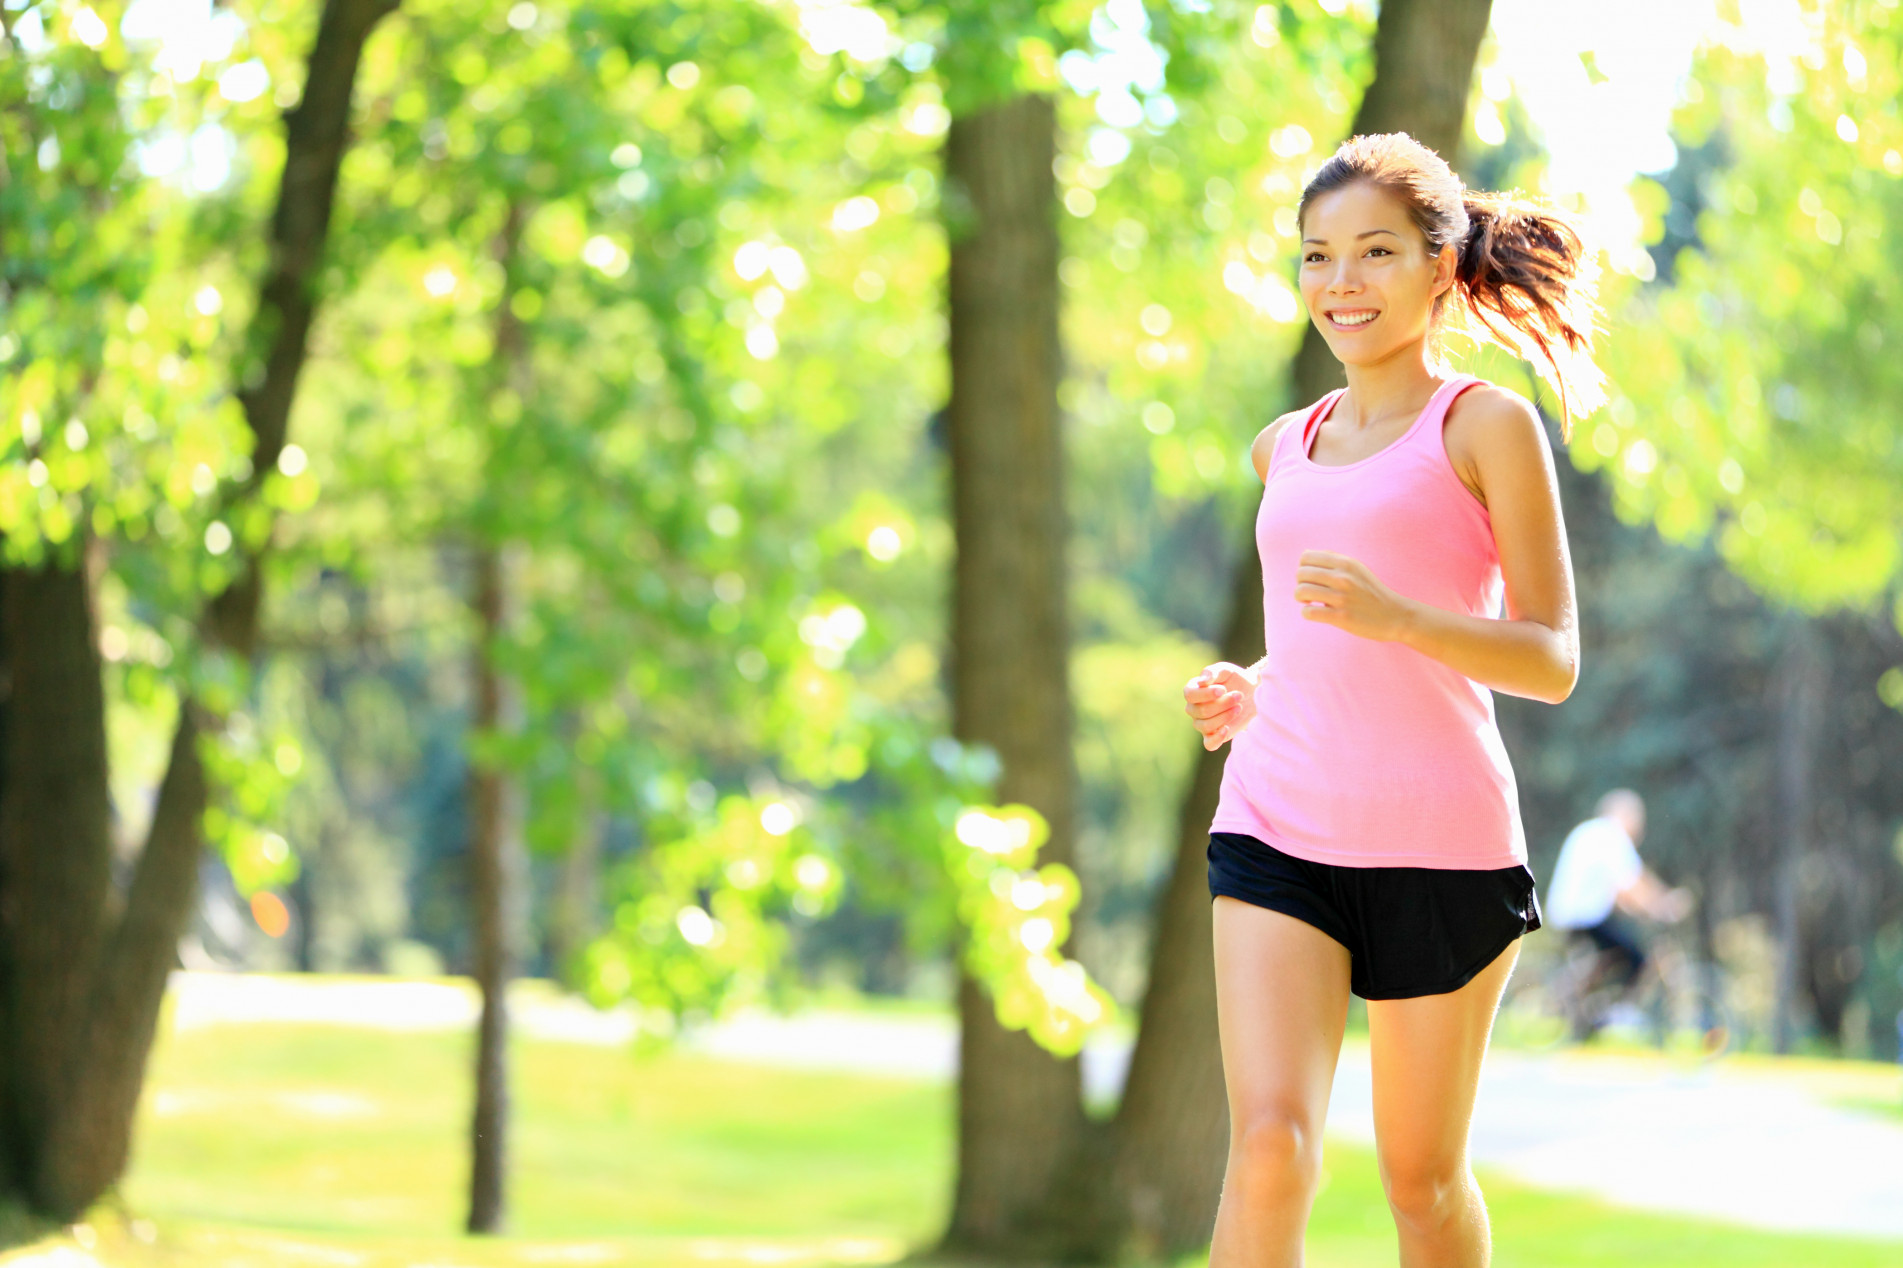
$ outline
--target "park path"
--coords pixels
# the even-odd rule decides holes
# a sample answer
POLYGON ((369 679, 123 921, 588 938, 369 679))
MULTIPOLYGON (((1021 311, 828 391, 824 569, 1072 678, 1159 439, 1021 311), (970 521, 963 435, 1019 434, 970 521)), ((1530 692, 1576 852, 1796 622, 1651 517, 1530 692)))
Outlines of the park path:
MULTIPOLYGON (((1537 1187, 1589 1193, 1623 1205, 1774 1229, 1903 1238, 1903 1117, 1831 1105, 1829 1067, 1743 1058, 1699 1065, 1650 1056, 1571 1052, 1536 1054, 1495 1048, 1488 1056, 1471 1136, 1474 1160, 1537 1187)), ((178 972, 172 977, 173 1026, 186 1029, 226 1022, 280 1021, 426 1030, 470 1026, 477 1015, 474 991, 455 982, 178 972)), ((950 1016, 930 1012, 817 1010, 786 1017, 748 1012, 686 1036, 685 1046, 712 1057, 803 1068, 940 1079, 955 1072, 957 1031, 950 1016)), ((512 1021, 524 1036, 552 1041, 621 1044, 635 1032, 627 1013, 602 1013, 529 982, 511 1004, 512 1021)), ((1352 1040, 1344 1047, 1328 1115, 1328 1131, 1346 1141, 1373 1142, 1368 1047, 1352 1040)), ((1085 1049, 1084 1074, 1090 1096, 1113 1098, 1128 1062, 1128 1041, 1109 1036, 1085 1049)), ((1865 1066, 1862 1087, 1883 1086, 1903 1105, 1903 1073, 1871 1075, 1865 1066)))

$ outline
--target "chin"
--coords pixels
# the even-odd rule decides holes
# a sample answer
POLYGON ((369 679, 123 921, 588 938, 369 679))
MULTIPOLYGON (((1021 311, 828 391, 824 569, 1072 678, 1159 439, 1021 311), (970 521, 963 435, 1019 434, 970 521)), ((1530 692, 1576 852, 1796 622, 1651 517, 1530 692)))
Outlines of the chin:
POLYGON ((1401 345, 1394 345, 1386 342, 1379 344, 1353 336, 1343 337, 1324 327, 1319 327, 1331 351, 1338 361, 1345 366, 1363 366, 1379 364, 1393 355, 1401 345))

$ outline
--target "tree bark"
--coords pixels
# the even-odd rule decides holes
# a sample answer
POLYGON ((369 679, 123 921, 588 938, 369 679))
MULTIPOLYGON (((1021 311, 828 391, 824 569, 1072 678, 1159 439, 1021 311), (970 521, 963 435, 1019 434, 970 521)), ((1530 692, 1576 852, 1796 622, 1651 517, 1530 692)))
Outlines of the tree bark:
POLYGON ((1358 108, 1352 131, 1355 136, 1403 130, 1457 166, 1476 58, 1490 18, 1491 0, 1402 0, 1382 4, 1374 42, 1375 72, 1358 108))
POLYGON ((197 866, 202 847, 201 822, 208 792, 197 748, 201 716, 195 701, 185 698, 148 836, 129 887, 123 913, 106 945, 87 1008, 68 1094, 46 1146, 34 1187, 35 1202, 46 1210, 79 1214, 118 1179, 128 1161, 132 1123, 167 981, 197 892, 197 866))
MULTIPOLYGON (((1086 1145, 1073 1164, 1096 1181, 1067 1188, 1090 1195, 1063 1213, 1075 1232, 1069 1244, 1090 1254, 1178 1255, 1205 1244, 1211 1234, 1225 1157, 1228 1118, 1216 1025, 1211 913, 1206 876, 1206 849, 1227 750, 1205 752, 1198 743, 1194 769, 1182 806, 1176 861, 1157 914, 1150 975, 1126 1086, 1112 1129, 1112 1166, 1106 1170, 1086 1145)), ((1383 0, 1375 38, 1375 74, 1354 117, 1353 134, 1404 131, 1455 162, 1475 65, 1492 0, 1383 0)), ((1252 509, 1233 573, 1230 615, 1220 650, 1220 658, 1247 665, 1264 653, 1263 596, 1252 509)), ((1343 382, 1341 368, 1313 324, 1306 326, 1291 377, 1295 404, 1311 402, 1343 382)))
MULTIPOLYGON (((279 460, 318 302, 317 275, 321 266, 342 158, 348 145, 351 101, 363 46, 378 23, 398 7, 398 0, 325 0, 299 103, 285 113, 286 155, 270 232, 271 253, 256 315, 247 333, 246 351, 238 369, 238 397, 253 435, 252 471, 235 498, 250 500, 279 460)), ((255 649, 262 592, 259 553, 246 551, 241 577, 212 600, 205 621, 220 643, 249 658, 255 649)))
MULTIPOLYGON (((513 903, 521 888, 509 784, 504 770, 472 761, 470 767, 470 892, 474 974, 482 999, 477 1048, 471 1138, 471 1183, 467 1229, 473 1233, 500 1233, 506 1224, 507 1144, 509 1125, 507 986, 515 972, 518 952, 513 903)), ((478 526, 472 606, 477 620, 478 643, 471 658, 475 706, 471 729, 492 735, 508 725, 507 685, 494 657, 507 628, 508 589, 505 548, 478 526)), ((528 336, 511 303, 517 290, 520 242, 530 209, 518 198, 509 203, 493 249, 504 278, 496 309, 490 380, 492 390, 509 389, 527 396, 528 336)), ((492 438, 489 465, 497 465, 492 438)), ((501 479, 491 479, 489 488, 501 487, 501 479)))
POLYGON ((1778 1053, 1789 1053, 1799 1033, 1799 1001, 1803 952, 1800 924, 1804 860, 1809 853, 1812 822, 1812 764, 1828 681, 1828 669, 1810 621, 1793 616, 1792 633, 1778 669, 1776 706, 1780 713, 1776 754, 1776 801, 1778 810, 1779 860, 1773 907, 1779 953, 1775 995, 1774 1048, 1778 1053))
MULTIPOLYGON (((474 975, 482 1000, 477 1047, 472 1135, 470 1206, 466 1228, 473 1233, 502 1232, 506 1218, 507 1139, 509 1123, 507 985, 514 972, 515 951, 510 907, 514 869, 510 865, 512 826, 505 775, 499 769, 472 763, 469 778, 470 812, 470 890, 474 975)), ((479 643, 471 658, 475 690, 474 728, 494 733, 504 723, 504 682, 494 662, 494 648, 506 629, 506 595, 501 551, 486 545, 476 552, 474 608, 479 622, 479 643)))
MULTIPOLYGON (((946 143, 951 388, 947 411, 953 517, 957 548, 952 601, 951 664, 954 732, 963 742, 991 745, 1002 762, 998 798, 1038 808, 1052 829, 1041 859, 1069 863, 1074 859, 1074 769, 1071 750, 1063 460, 1057 389, 1061 370, 1058 305, 1054 103, 1046 96, 1023 95, 953 120, 946 143)), ((944 1248, 970 1254, 1010 1255, 1057 1175, 1065 1148, 1083 1122, 1079 1062, 1050 1056, 1023 1033, 1002 1028, 986 990, 967 977, 959 983, 960 1048, 957 1179, 944 1248)))
MULTIPOLYGON (((75 1219, 121 1175, 129 1152, 132 1121, 166 981, 195 898, 203 813, 208 793, 196 745, 209 720, 194 700, 184 699, 151 827, 119 912, 110 887, 109 790, 105 781, 103 692, 84 570, 10 571, 6 581, 9 668, 13 685, 0 830, 5 838, 0 922, 10 1051, 3 1121, 17 1190, 44 1216, 75 1219)), ((286 116, 287 149, 271 232, 272 255, 249 339, 263 354, 238 366, 239 397, 254 438, 253 474, 226 502, 245 503, 279 457, 316 300, 315 291, 362 45, 395 0, 327 0, 309 61, 303 101, 286 116)), ((258 560, 240 536, 242 578, 206 606, 199 625, 207 641, 248 658, 256 643, 259 595, 258 560)))
POLYGON ((5 1034, 9 1037, 6 1135, 16 1174, 37 1179, 63 1109, 70 1105, 71 1077, 92 974, 99 954, 110 878, 110 836, 104 700, 90 591, 83 561, 48 560, 38 567, 7 569, 3 602, 11 689, 4 800, 0 800, 0 867, 4 867, 4 892, 0 894, 0 927, 7 945, 5 1034))

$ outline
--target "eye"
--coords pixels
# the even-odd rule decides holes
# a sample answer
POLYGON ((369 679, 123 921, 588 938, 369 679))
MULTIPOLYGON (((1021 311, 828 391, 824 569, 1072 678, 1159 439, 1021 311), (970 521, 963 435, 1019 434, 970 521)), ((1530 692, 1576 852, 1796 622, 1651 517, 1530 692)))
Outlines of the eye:
POLYGON ((1311 251, 1304 256, 1303 263, 1316 262, 1325 259, 1324 254, 1318 251, 1311 251))
POLYGON ((1381 246, 1371 247, 1367 254, 1372 255, 1378 253, 1384 255, 1389 255, 1393 253, 1387 248, 1381 246))

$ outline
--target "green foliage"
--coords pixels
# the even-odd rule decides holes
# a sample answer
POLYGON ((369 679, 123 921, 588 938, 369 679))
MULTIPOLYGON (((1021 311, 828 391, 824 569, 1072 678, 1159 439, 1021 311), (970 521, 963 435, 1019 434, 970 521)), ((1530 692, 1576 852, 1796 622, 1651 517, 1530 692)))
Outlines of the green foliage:
POLYGON ((302 748, 287 733, 268 737, 258 731, 247 714, 236 714, 237 724, 199 737, 200 755, 215 793, 203 816, 205 842, 221 853, 240 894, 245 895, 291 882, 298 876, 298 863, 284 836, 272 826, 282 823, 286 795, 303 766, 302 748))
MULTIPOLYGON (((98 547, 100 649, 107 664, 115 751, 135 758, 135 775, 156 781, 166 758, 154 722, 169 726, 184 694, 230 720, 227 731, 200 737, 200 754, 219 799, 203 818, 207 842, 223 853, 243 893, 291 879, 297 865, 275 824, 300 751, 291 737, 259 730, 248 713, 251 676, 230 655, 201 646, 195 624, 203 603, 231 582, 241 549, 262 546, 274 511, 308 508, 316 493, 294 446, 254 502, 234 503, 229 492, 251 475, 249 430, 230 388, 233 332, 246 322, 238 277, 253 273, 260 254, 240 245, 263 237, 257 188, 199 189, 195 172, 176 163, 198 139, 237 150, 267 148, 278 127, 270 98, 160 58, 155 33, 123 36, 124 5, 35 2, 8 6, 0 50, 0 132, 7 160, 0 191, 0 371, 0 550, 9 564, 34 564, 52 553, 70 567, 88 541, 98 547)), ((255 51, 234 17, 233 65, 255 51)), ((131 792, 115 759, 114 776, 122 800, 131 792)), ((276 30, 257 43, 280 53, 276 30)))
POLYGON ((1584 466, 1606 465, 1617 479, 1624 510, 1653 517, 1666 537, 1681 540, 1715 529, 1724 558, 1753 584, 1809 612, 1872 602, 1894 583, 1903 560, 1903 435, 1893 403, 1903 391, 1903 372, 1888 347, 1903 324, 1898 226, 1903 224, 1903 126, 1896 109, 1903 20, 1889 4, 1873 2, 1846 6, 1805 5, 1808 45, 1763 55, 1718 44, 1701 53, 1675 127, 1683 150, 1715 144, 1724 159, 1692 192, 1696 240, 1671 259, 1672 284, 1635 293, 1614 322, 1609 356, 1620 395, 1607 419, 1584 432, 1573 453, 1584 466))
POLYGON ((1030 806, 1015 804, 998 807, 974 806, 963 809, 946 841, 946 867, 957 890, 963 937, 963 964, 991 992, 998 1021, 1008 1029, 1025 1030, 1041 1046, 1058 1055, 1075 1055, 1090 1031, 1116 1019, 1116 1003, 1076 959, 1065 958, 1059 950, 1069 938, 1070 916, 1080 898, 1077 878, 1070 868, 1056 862, 1033 868, 1038 849, 1049 838, 1048 822, 1030 806))
POLYGON ((706 826, 677 840, 666 841, 626 865, 631 873, 618 888, 629 896, 616 913, 613 932, 587 949, 583 969, 588 992, 599 1006, 629 998, 677 1018, 688 1011, 717 1010, 736 987, 756 986, 771 978, 785 951, 787 919, 793 911, 810 918, 823 915, 835 902, 842 882, 837 864, 828 858, 791 801, 734 796, 722 799, 706 826))
POLYGON ((225 296, 216 270, 201 272, 206 246, 195 234, 188 205, 137 168, 135 145, 190 129, 215 114, 203 101, 182 99, 115 31, 118 7, 34 2, 6 12, 7 36, 0 44, 0 135, 8 161, 0 192, 0 279, 0 545, 9 560, 31 562, 86 535, 124 537, 131 556, 120 566, 142 594, 163 608, 185 609, 227 581, 234 533, 255 537, 262 525, 221 520, 216 490, 248 472, 248 434, 213 355, 226 334, 225 296))
MULTIPOLYGON (((1216 495, 1241 508, 1259 486, 1246 458, 1250 440, 1288 404, 1279 400, 1285 371, 1305 321, 1295 289, 1294 210, 1305 169, 1347 128, 1368 32, 1356 24, 1306 6, 1221 7, 1201 20, 1211 25, 1199 59, 1203 90, 1170 97, 1166 108, 1130 113, 1113 58, 1077 62, 1070 72, 1085 96, 1066 104, 1064 151, 1058 162, 1066 254, 1062 269, 1067 345, 1076 359, 1066 386, 1066 408, 1090 426, 1078 440, 1078 460, 1092 476, 1100 462, 1127 469, 1128 450, 1148 451, 1149 490, 1131 490, 1137 505, 1160 494, 1165 514, 1178 515, 1216 495)), ((1113 46, 1137 34, 1103 32, 1113 46)), ((1097 524, 1080 539, 1117 530, 1097 524)))
POLYGON ((823 918, 837 901, 904 910, 907 940, 922 954, 944 946, 954 910, 937 843, 989 775, 941 735, 933 604, 946 545, 933 507, 936 466, 916 446, 942 367, 928 352, 944 337, 934 301, 944 253, 930 214, 937 181, 923 164, 944 125, 916 100, 894 114, 842 110, 818 91, 812 51, 779 16, 750 3, 695 6, 540 6, 519 25, 456 6, 413 6, 367 72, 370 122, 346 172, 343 260, 359 289, 332 317, 341 374, 318 376, 301 420, 327 501, 291 525, 279 566, 295 611, 315 566, 341 563, 373 581, 396 544, 491 542, 505 546, 517 614, 492 655, 519 689, 521 712, 500 734, 472 737, 472 760, 500 765, 526 786, 530 844, 559 856, 599 813, 636 824, 637 847, 611 874, 612 931, 584 957, 583 976, 598 1001, 630 998, 678 1018, 781 986, 787 930, 823 918), (771 833, 762 815, 797 813, 799 828, 771 833))
POLYGON ((661 1032, 689 1016, 705 1016, 735 1002, 782 1001, 790 984, 785 957, 789 935, 827 916, 845 896, 874 909, 906 911, 908 936, 919 952, 934 952, 953 936, 955 908, 936 843, 998 774, 996 762, 986 749, 967 749, 946 737, 919 747, 909 722, 887 716, 869 740, 879 759, 844 795, 823 796, 797 785, 716 799, 711 785, 701 780, 660 803, 646 821, 653 845, 622 862, 612 888, 616 896, 612 928, 584 957, 581 979, 598 1005, 629 999, 653 1011, 661 1032))
MULTIPOLYGON (((1091 0, 1007 0, 1003 3, 984 3, 980 0, 903 0, 890 6, 912 41, 903 64, 921 70, 933 66, 947 107, 953 115, 967 115, 1018 93, 1050 91, 1058 86, 1056 56, 1079 44, 1095 7, 1091 0)), ((848 57, 869 50, 847 49, 848 57)))

